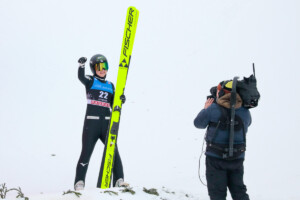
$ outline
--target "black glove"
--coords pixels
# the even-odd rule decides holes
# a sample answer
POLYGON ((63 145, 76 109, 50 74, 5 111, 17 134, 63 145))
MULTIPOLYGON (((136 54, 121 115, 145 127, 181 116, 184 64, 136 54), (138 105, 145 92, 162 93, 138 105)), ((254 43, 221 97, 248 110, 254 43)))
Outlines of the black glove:
POLYGON ((120 99, 122 102, 122 104, 124 104, 126 100, 126 98, 124 94, 123 93, 120 97, 120 99))
POLYGON ((87 59, 86 57, 81 57, 80 59, 79 57, 78 63, 81 64, 86 64, 84 63, 88 60, 87 59))

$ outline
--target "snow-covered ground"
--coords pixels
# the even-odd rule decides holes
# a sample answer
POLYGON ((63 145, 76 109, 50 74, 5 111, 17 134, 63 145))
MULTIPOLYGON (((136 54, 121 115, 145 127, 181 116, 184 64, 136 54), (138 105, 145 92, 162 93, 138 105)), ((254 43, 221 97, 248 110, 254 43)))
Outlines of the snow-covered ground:
POLYGON ((150 188, 140 187, 135 187, 122 188, 100 189, 89 189, 82 191, 74 191, 70 190, 61 192, 56 194, 52 193, 33 195, 28 199, 33 200, 72 200, 76 199, 87 200, 97 200, 101 199, 110 200, 120 199, 141 200, 139 199, 148 200, 200 200, 199 195, 190 194, 180 190, 171 190, 164 187, 158 188, 150 188))
MULTIPOLYGON (((207 189, 198 180, 198 162, 205 130, 196 129, 193 125, 194 118, 203 107, 210 88, 222 80, 240 76, 249 76, 252 72, 252 62, 256 63, 256 72, 261 98, 258 108, 251 110, 253 121, 248 133, 245 166, 245 181, 251 199, 262 200, 300 200, 300 162, 298 158, 300 136, 298 129, 300 108, 296 100, 300 97, 298 90, 300 66, 300 41, 299 36, 300 2, 296 0, 208 0, 151 0, 82 1, 76 0, 39 0, 0 0, 0 95, 0 184, 5 183, 8 188, 21 187, 25 195, 31 199, 73 199, 73 194, 62 195, 63 192, 73 188, 76 164, 81 150, 81 138, 83 122, 86 107, 85 90, 77 78, 78 58, 82 56, 90 57, 97 53, 103 53, 108 59, 110 67, 107 79, 115 83, 127 7, 134 6, 139 9, 140 14, 126 90, 127 103, 123 106, 118 143, 124 168, 125 180, 131 184, 137 195, 119 193, 117 197, 101 192, 96 186, 104 146, 99 142, 96 146, 91 159, 86 181, 86 189, 80 199, 100 199, 104 194, 107 199, 170 199, 187 199, 209 200, 207 189), (143 187, 159 189, 160 197, 146 194, 142 191, 143 187), (163 187, 175 192, 175 195, 164 193, 163 187)), ((201 161, 201 175, 204 180, 204 156, 201 161)), ((11 193, 10 199, 15 198, 15 194, 11 193)), ((91 73, 87 66, 87 74, 91 73)))

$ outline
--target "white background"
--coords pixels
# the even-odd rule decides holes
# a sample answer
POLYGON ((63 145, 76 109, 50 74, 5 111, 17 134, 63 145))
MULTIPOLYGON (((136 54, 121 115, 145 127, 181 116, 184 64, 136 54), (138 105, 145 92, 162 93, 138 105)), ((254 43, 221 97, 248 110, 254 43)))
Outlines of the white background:
MULTIPOLYGON (((202 108, 211 87, 226 79, 230 79, 234 76, 249 76, 252 72, 252 62, 256 63, 256 73, 261 99, 259 106, 251 111, 253 121, 248 133, 245 167, 245 181, 251 199, 299 199, 300 164, 299 159, 299 84, 300 44, 299 15, 300 3, 296 0, 159 0, 146 1, 122 0, 111 1, 37 0, 0 0, 0 143, 0 184, 6 183, 8 187, 21 187, 25 194, 34 194, 61 191, 73 187, 76 165, 81 149, 81 137, 86 104, 84 87, 77 78, 78 58, 82 56, 90 57, 98 53, 104 54, 108 59, 110 67, 107 79, 115 83, 117 73, 127 7, 132 5, 139 9, 140 14, 126 90, 127 101, 123 108, 118 143, 124 167, 125 179, 133 185, 148 186, 162 186, 189 191, 198 194, 203 199, 208 199, 206 188, 202 186, 198 178, 198 160, 205 130, 196 129, 193 125, 193 120, 202 108)), ((103 145, 99 142, 95 148, 87 175, 86 188, 95 188, 100 167, 103 145)), ((91 73, 87 65, 86 74, 91 73)), ((204 168, 204 159, 200 164, 204 168)))

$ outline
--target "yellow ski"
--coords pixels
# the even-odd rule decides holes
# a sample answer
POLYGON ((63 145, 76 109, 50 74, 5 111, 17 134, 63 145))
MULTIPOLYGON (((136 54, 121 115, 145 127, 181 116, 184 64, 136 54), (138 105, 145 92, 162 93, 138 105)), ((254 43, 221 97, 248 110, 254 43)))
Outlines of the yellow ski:
POLYGON ((119 97, 124 93, 127 77, 133 46, 136 30, 139 15, 139 11, 134 7, 128 7, 127 13, 124 32, 122 46, 121 51, 120 62, 118 72, 117 82, 115 92, 113 105, 112 110, 109 132, 106 139, 105 148, 103 154, 100 172, 98 180, 97 187, 105 189, 110 187, 114 160, 115 144, 116 146, 120 120, 120 116, 122 107, 122 102, 119 97))

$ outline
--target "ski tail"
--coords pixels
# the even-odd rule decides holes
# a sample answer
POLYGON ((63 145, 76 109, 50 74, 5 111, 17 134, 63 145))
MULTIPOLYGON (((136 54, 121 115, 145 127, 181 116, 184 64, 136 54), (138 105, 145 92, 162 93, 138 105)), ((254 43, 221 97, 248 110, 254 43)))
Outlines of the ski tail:
POLYGON ((117 137, 119 129, 120 118, 122 106, 122 102, 120 98, 121 95, 124 94, 125 88, 132 51, 135 36, 139 14, 139 11, 134 7, 128 7, 125 25, 122 45, 118 73, 117 81, 114 98, 114 102, 112 107, 112 111, 110 124, 105 144, 99 176, 98 180, 97 187, 105 189, 110 187, 111 183, 112 171, 114 163, 115 152, 115 148, 117 143, 117 137))

